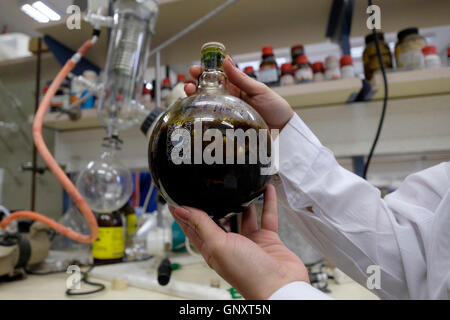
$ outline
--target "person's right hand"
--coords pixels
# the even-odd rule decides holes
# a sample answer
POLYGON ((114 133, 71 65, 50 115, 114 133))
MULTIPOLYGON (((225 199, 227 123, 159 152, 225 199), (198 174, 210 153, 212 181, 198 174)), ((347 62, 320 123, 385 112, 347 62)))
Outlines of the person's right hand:
MULTIPOLYGON (((230 94, 240 98, 253 107, 264 119, 270 129, 278 129, 281 131, 293 116, 294 112, 288 103, 280 96, 264 84, 248 76, 236 67, 231 58, 227 56, 223 63, 223 67, 229 81, 227 89, 230 94)), ((196 80, 200 75, 202 70, 201 66, 191 66, 189 70, 192 77, 196 80)), ((195 93, 197 88, 194 84, 190 83, 185 85, 185 93, 189 96, 195 93)))
POLYGON ((226 232, 222 229, 204 212, 198 209, 187 207, 177 207, 169 206, 171 213, 193 245, 198 249, 209 266, 238 291, 244 298, 256 300, 267 299, 279 289, 290 283, 299 281, 309 283, 308 271, 302 261, 291 251, 285 246, 278 236, 278 217, 276 191, 273 185, 267 184, 264 196, 264 204, 261 217, 261 226, 259 227, 255 206, 251 205, 243 214, 241 228, 241 234, 226 232))

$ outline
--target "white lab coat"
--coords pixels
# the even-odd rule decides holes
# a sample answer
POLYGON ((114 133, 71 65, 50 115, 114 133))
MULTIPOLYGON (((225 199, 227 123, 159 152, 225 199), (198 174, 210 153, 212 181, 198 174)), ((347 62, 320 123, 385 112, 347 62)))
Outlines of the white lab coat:
MULTIPOLYGON (((289 212, 288 216, 295 227, 312 246, 318 250, 333 263, 360 284, 366 287, 367 279, 372 273, 367 273, 367 268, 372 265, 380 266, 380 289, 371 290, 383 299, 448 299, 450 295, 450 162, 446 162, 409 176, 396 191, 382 199, 379 190, 363 179, 340 166, 330 150, 324 147, 296 114, 279 134, 280 152, 279 172, 273 179, 281 202, 289 212), (304 209, 311 206, 313 213, 304 209)), ((305 283, 297 282, 285 286, 272 295, 271 299, 323 298, 328 297, 305 283)))

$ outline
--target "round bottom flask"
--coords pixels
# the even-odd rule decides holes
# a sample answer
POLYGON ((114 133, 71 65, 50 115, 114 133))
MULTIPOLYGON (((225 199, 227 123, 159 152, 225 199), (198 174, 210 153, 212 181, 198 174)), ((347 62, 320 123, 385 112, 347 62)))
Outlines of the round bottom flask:
POLYGON ((214 218, 221 218, 230 213, 241 212, 254 200, 262 194, 266 184, 270 178, 271 156, 271 139, 268 127, 260 115, 251 107, 243 101, 225 92, 227 78, 222 68, 225 48, 221 43, 208 43, 202 46, 201 57, 203 72, 199 78, 198 90, 196 94, 178 101, 158 119, 154 126, 150 137, 148 155, 149 165, 153 180, 159 191, 171 205, 183 205, 202 209, 214 218))

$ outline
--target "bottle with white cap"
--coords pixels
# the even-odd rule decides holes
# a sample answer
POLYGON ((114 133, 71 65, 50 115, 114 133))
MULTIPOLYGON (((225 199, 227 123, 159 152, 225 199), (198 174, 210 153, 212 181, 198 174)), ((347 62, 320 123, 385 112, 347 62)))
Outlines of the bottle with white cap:
POLYGON ((325 76, 326 80, 331 80, 340 79, 341 77, 338 58, 333 55, 329 55, 325 60, 325 76))
POLYGON ((422 48, 422 52, 424 56, 424 62, 425 68, 439 68, 441 65, 440 57, 438 55, 436 46, 430 45, 422 48))

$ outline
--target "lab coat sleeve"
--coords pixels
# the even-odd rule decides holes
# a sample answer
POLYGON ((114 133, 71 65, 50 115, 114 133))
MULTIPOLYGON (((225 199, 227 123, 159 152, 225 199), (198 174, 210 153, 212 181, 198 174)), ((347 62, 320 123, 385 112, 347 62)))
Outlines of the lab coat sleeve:
POLYGON ((284 286, 278 290, 269 297, 269 300, 332 300, 332 298, 321 291, 313 287, 309 284, 305 282, 297 281, 288 284, 284 286))
POLYGON ((281 203, 289 212, 288 217, 293 225, 311 245, 356 281, 383 298, 394 299, 417 298, 428 298, 432 295, 426 287, 427 269, 425 242, 429 234, 433 216, 433 210, 429 208, 437 205, 445 191, 443 185, 448 189, 449 183, 445 165, 438 166, 429 172, 420 173, 418 177, 405 181, 404 186, 384 200, 380 197, 380 191, 363 179, 340 166, 331 151, 323 146, 298 115, 294 116, 279 135, 279 171, 273 180, 281 203), (411 192, 407 192, 417 186, 416 179, 428 181, 424 188, 411 192), (430 175, 442 176, 433 183, 428 179, 430 175), (414 210, 409 210, 408 203, 414 203, 414 210))

